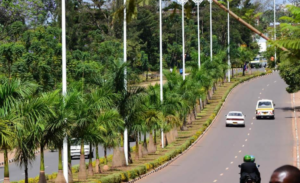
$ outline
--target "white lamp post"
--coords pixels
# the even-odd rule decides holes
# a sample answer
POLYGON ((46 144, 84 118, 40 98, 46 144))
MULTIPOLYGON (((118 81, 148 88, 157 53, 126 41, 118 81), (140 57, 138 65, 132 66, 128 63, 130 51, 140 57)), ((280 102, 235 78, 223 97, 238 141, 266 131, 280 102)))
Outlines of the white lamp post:
MULTIPOLYGON (((276 41, 276 4, 275 0, 274 1, 274 41, 276 41)), ((276 67, 276 56, 277 58, 276 50, 276 46, 275 48, 275 52, 274 56, 275 62, 275 69, 276 67)))
POLYGON ((228 82, 230 82, 230 65, 231 67, 230 58, 230 21, 229 6, 229 0, 227 0, 227 6, 228 12, 227 17, 228 15, 227 19, 228 17, 228 82))
MULTIPOLYGON (((126 11, 126 0, 124 0, 124 11, 123 28, 123 35, 124 33, 123 40, 124 47, 123 49, 124 63, 128 62, 127 61, 127 28, 126 11)), ((123 143, 124 147, 124 151, 126 163, 127 166, 128 164, 128 131, 127 127, 125 127, 124 132, 124 145, 123 143)), ((127 71, 125 68, 124 74, 125 78, 124 79, 124 86, 127 91, 127 71)))
POLYGON ((199 70, 201 65, 200 50, 200 29, 199 14, 199 4, 201 4, 203 0, 193 0, 193 1, 197 6, 197 16, 198 32, 198 64, 199 70))
MULTIPOLYGON (((66 24, 65 5, 65 0, 62 0, 62 95, 65 96, 67 92, 67 82, 66 65, 66 24)), ((68 151, 67 136, 65 136, 63 140, 63 172, 66 182, 68 183, 68 151)))
POLYGON ((178 2, 182 4, 182 51, 183 67, 183 80, 185 80, 185 41, 184 37, 185 33, 183 32, 185 32, 184 27, 184 4, 189 0, 178 0, 178 2))
MULTIPOLYGON (((162 65, 163 60, 162 53, 163 55, 162 48, 162 4, 161 0, 159 0, 159 19, 160 35, 160 99, 162 104, 163 102, 163 71, 162 73, 163 67, 163 63, 162 65)), ((161 136, 162 148, 164 148, 164 136, 163 127, 161 130, 161 136)))
POLYGON ((212 47, 213 43, 212 40, 213 42, 212 37, 212 4, 213 0, 208 0, 208 1, 210 4, 210 54, 211 62, 213 57, 213 52, 212 47))

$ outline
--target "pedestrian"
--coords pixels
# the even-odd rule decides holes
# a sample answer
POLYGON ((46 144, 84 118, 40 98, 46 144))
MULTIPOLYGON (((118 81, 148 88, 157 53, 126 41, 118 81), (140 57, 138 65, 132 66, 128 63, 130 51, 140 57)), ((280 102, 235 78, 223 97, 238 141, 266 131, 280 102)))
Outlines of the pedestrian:
POLYGON ((293 166, 289 165, 285 165, 276 169, 271 176, 270 181, 269 183, 300 183, 300 170, 297 168, 293 166))

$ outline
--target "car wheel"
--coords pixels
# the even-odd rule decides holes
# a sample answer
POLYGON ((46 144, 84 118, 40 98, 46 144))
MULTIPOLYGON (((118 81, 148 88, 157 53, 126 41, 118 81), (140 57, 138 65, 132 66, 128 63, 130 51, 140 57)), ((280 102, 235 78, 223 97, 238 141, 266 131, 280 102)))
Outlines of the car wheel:
POLYGON ((275 119, 275 116, 273 116, 272 119, 275 119))
POLYGON ((227 127, 229 127, 229 124, 224 125, 227 127))
POLYGON ((256 119, 260 119, 260 117, 258 116, 256 116, 256 119))

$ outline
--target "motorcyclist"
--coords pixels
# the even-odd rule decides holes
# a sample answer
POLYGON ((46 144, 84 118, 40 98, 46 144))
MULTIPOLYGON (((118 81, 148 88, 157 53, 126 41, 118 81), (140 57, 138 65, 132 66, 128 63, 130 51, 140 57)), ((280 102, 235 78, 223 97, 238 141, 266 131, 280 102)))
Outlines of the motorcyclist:
POLYGON ((244 162, 241 166, 241 170, 240 175, 241 173, 240 183, 245 183, 246 179, 248 176, 257 183, 260 183, 261 181, 260 173, 255 163, 254 164, 255 160, 254 156, 253 156, 251 161, 251 156, 247 155, 245 155, 244 158, 244 162))

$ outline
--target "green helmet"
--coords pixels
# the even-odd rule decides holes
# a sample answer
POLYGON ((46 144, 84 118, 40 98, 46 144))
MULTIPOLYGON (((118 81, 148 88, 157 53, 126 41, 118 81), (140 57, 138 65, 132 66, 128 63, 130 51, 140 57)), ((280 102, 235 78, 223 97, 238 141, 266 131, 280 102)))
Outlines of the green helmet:
POLYGON ((244 162, 250 162, 251 161, 251 157, 249 155, 245 155, 244 158, 244 162))
POLYGON ((251 160, 250 161, 254 163, 255 161, 255 157, 252 155, 250 156, 251 160))

